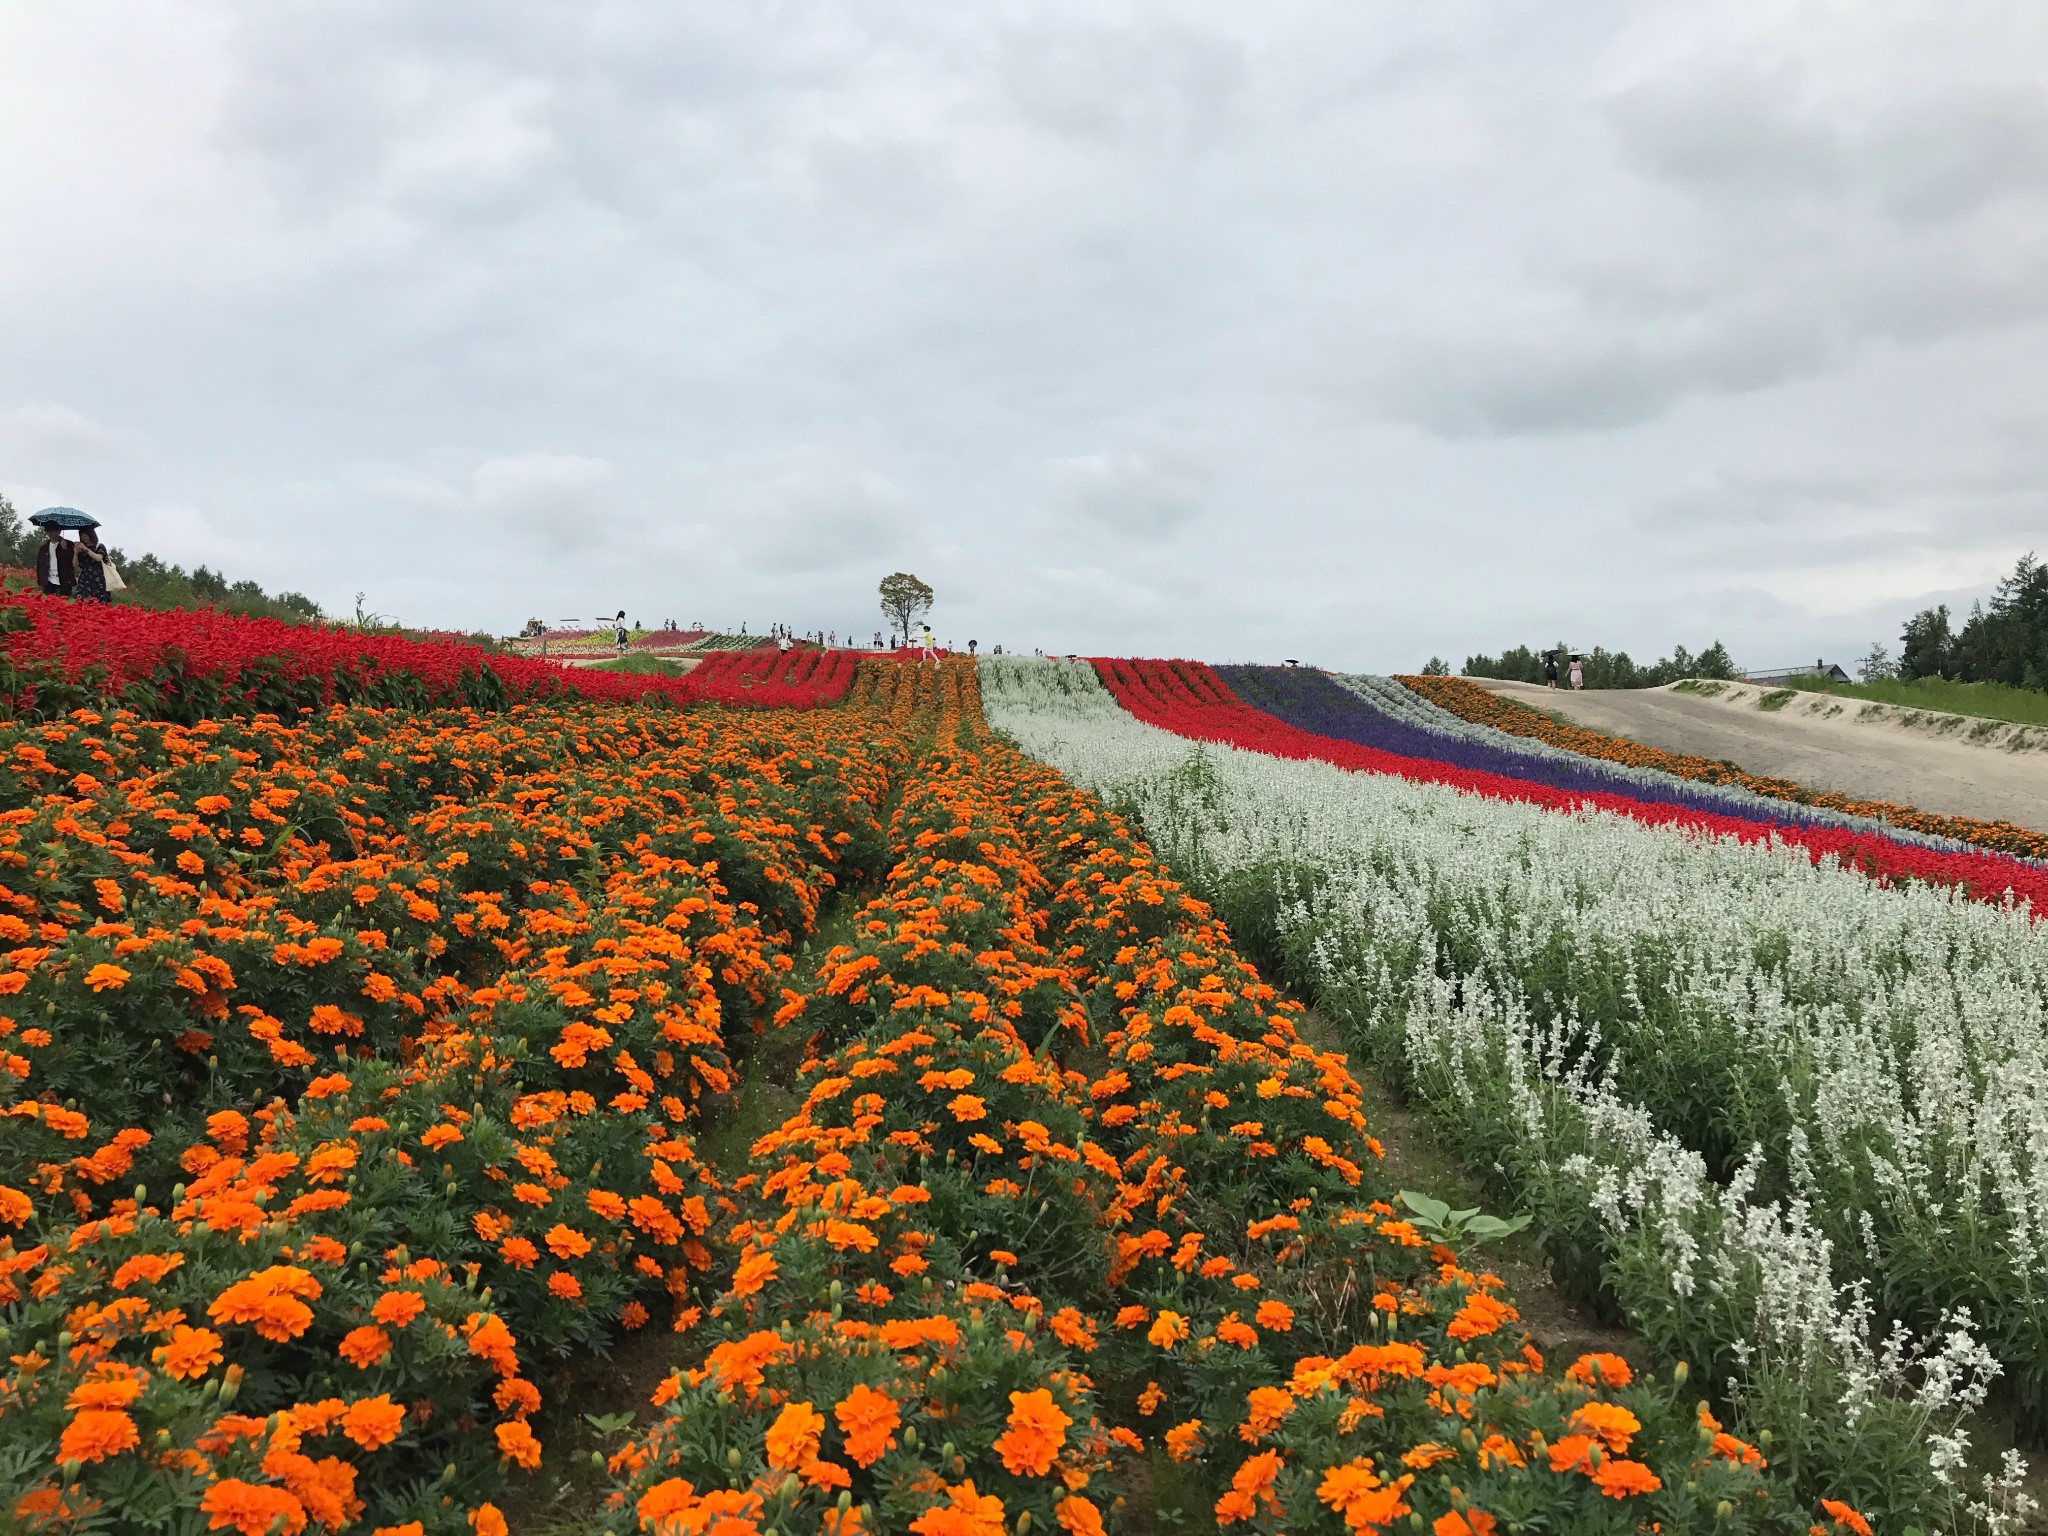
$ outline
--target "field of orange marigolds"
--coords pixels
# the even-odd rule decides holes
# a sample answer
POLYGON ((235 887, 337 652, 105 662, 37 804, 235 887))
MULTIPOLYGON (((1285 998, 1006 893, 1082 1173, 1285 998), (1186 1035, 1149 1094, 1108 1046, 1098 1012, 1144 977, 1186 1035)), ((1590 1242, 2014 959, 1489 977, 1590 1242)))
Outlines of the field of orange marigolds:
POLYGON ((701 1536, 912 1531, 924 1536, 1221 1526, 1249 1531, 1867 1531, 1850 1503, 1818 1500, 1726 1429, 1678 1363, 1641 1375, 1613 1355, 1544 1361, 1499 1280, 1400 1218, 1347 1060, 1303 1039, 1299 1007, 1276 994, 1124 818, 985 728, 972 664, 866 661, 839 708, 759 713, 569 702, 416 714, 361 709, 181 725, 90 713, 0 728, 0 1314, 0 1508, 24 1530, 485 1535, 545 1527, 701 1536), (698 1151, 747 1108, 744 1058, 795 1041, 796 1110, 716 1169, 698 1151), (579 1412, 639 1372, 658 1383, 637 1427, 594 1435, 579 1412), (605 1468, 581 1515, 536 1514, 538 1491, 590 1472, 594 1443, 605 1468))

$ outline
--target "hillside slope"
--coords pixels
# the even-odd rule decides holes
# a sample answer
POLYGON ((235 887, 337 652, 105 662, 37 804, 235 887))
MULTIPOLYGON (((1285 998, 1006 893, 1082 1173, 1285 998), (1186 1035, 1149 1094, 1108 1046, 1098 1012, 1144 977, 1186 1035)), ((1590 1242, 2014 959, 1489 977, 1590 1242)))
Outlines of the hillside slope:
POLYGON ((1877 717, 1859 721, 1854 705, 1833 716, 1788 708, 1774 713, 1757 708, 1751 690, 1737 688, 1713 698, 1664 688, 1581 692, 1487 679, 1473 679, 1493 691, 1580 724, 1668 750, 1733 761, 1752 774, 1782 777, 1841 793, 1911 804, 1931 812, 2007 820, 2032 829, 2048 831, 2048 753, 2004 751, 1972 741, 1966 728, 1951 736, 1938 736, 1877 717))

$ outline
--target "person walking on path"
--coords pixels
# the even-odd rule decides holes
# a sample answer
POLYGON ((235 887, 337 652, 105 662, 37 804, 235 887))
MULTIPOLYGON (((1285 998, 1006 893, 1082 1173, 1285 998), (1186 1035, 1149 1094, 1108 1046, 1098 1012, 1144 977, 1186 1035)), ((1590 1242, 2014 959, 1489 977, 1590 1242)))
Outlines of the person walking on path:
POLYGON ((1581 657, 1574 655, 1570 661, 1569 679, 1571 690, 1580 691, 1584 686, 1584 677, 1583 662, 1581 657))
POLYGON ((1557 688, 1559 671, 1557 652, 1548 650, 1545 654, 1544 672, 1545 676, 1545 686, 1552 689, 1557 688))
POLYGON ((936 664, 938 657, 932 630, 927 622, 922 628, 919 660, 930 659, 936 664))
POLYGON ((60 530, 53 526, 45 528, 45 542, 38 548, 36 570, 39 589, 48 596, 66 596, 73 592, 75 581, 75 545, 63 538, 60 530))
POLYGON ((112 601, 107 579, 108 559, 107 551, 100 543, 95 528, 81 529, 74 553, 75 576, 73 594, 78 600, 108 603, 112 601))

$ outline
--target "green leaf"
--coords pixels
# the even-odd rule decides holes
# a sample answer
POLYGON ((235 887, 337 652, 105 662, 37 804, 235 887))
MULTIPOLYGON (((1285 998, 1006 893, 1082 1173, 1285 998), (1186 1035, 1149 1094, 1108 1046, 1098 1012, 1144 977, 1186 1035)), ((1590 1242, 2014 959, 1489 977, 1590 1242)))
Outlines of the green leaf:
POLYGON ((1442 1227, 1452 1211, 1448 1203, 1414 1191, 1403 1190, 1398 1193, 1399 1199, 1431 1225, 1442 1227))

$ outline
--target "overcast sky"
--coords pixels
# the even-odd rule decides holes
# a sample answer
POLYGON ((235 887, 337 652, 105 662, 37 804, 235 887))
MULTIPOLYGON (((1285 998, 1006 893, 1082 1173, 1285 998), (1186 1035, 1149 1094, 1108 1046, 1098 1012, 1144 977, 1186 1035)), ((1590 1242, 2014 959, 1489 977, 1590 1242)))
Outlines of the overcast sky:
POLYGON ((907 567, 937 588, 940 638, 1074 650, 1394 668, 1545 637, 1648 654, 1722 637, 1745 665, 1859 652, 1925 603, 1977 595, 2048 531, 2048 6, 2023 0, 1798 4, 1202 3, 482 3, 18 4, 0 5, 0 487, 23 512, 62 502, 100 515, 114 543, 426 624, 497 629, 627 608, 630 618, 873 630, 877 579, 907 567))

